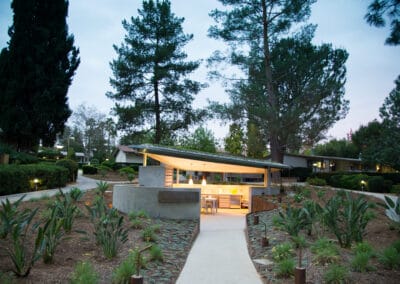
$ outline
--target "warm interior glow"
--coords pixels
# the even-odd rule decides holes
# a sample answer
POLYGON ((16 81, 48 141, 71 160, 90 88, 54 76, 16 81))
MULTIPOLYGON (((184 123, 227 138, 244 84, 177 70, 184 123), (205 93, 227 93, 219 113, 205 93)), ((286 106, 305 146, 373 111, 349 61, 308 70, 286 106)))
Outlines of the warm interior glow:
POLYGON ((206 186, 207 183, 206 182, 205 176, 204 178, 203 176, 202 182, 202 186, 206 186))
POLYGON ((189 185, 193 185, 193 179, 191 177, 189 180, 189 185))

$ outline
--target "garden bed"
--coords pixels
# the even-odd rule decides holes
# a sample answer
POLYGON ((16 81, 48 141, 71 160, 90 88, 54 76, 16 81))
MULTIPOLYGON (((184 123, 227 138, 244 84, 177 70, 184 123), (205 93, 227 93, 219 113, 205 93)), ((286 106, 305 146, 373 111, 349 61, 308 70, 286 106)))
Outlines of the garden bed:
MULTIPOLYGON (((124 228, 128 230, 128 241, 121 246, 116 257, 110 259, 105 257, 101 248, 97 246, 93 234, 93 227, 84 204, 90 204, 95 198, 94 189, 85 193, 84 197, 78 203, 81 213, 75 221, 72 232, 64 236, 56 251, 53 264, 44 264, 41 258, 37 261, 27 277, 17 279, 16 283, 69 283, 76 264, 81 261, 90 262, 99 276, 99 283, 111 283, 113 271, 124 260, 133 249, 146 247, 147 243, 143 241, 142 235, 143 229, 134 229, 127 216, 122 214, 124 221, 124 228)), ((145 279, 144 283, 174 283, 183 267, 191 247, 198 233, 199 227, 199 220, 173 220, 144 218, 142 222, 143 228, 155 225, 159 226, 159 231, 156 235, 156 243, 161 249, 163 256, 163 261, 149 261, 142 273, 145 279)), ((34 221, 39 220, 48 204, 55 199, 46 198, 41 200, 22 202, 19 209, 31 208, 29 209, 39 208, 34 221)), ((0 245, 0 272, 9 272, 13 267, 10 259, 5 255, 5 240, 1 240, 0 245)), ((113 194, 107 193, 107 204, 111 203, 113 194)), ((32 243, 33 236, 27 238, 32 243)))
MULTIPOLYGON (((296 188, 296 193, 291 196, 284 195, 278 209, 248 214, 247 217, 247 235, 249 252, 255 266, 265 283, 293 283, 293 276, 284 277, 280 277, 278 271, 277 262, 273 258, 273 250, 277 251, 277 246, 283 243, 288 243, 292 244, 292 238, 288 233, 274 225, 273 220, 281 209, 289 204, 293 207, 301 208, 304 200, 311 199, 319 203, 323 206, 325 204, 317 194, 321 189, 314 188, 308 191, 307 195, 311 194, 308 199, 307 197, 298 198, 302 191, 302 188, 296 188), (263 247, 261 243, 261 239, 264 235, 265 227, 267 237, 269 241, 269 246, 263 247), (254 215, 258 215, 260 222, 256 226, 254 223, 254 215)), ((363 241, 371 245, 375 253, 375 257, 371 257, 369 265, 372 271, 360 272, 354 272, 350 265, 354 255, 354 244, 349 248, 340 248, 337 239, 334 234, 320 228, 316 228, 319 235, 323 235, 331 241, 338 249, 339 253, 335 262, 345 267, 348 271, 347 283, 400 283, 400 268, 392 269, 388 269, 378 261, 379 254, 392 243, 399 240, 399 233, 390 226, 391 222, 389 218, 384 214, 384 209, 377 205, 374 209, 368 209, 375 213, 375 217, 370 221, 366 227, 363 241)), ((316 241, 319 238, 314 231, 310 237, 303 229, 299 235, 304 236, 307 243, 307 247, 303 249, 302 265, 306 268, 306 275, 307 283, 325 283, 324 276, 330 265, 328 264, 319 263, 315 253, 311 252, 310 248, 316 241)), ((325 193, 323 199, 328 200, 338 192, 324 188, 325 193)), ((299 249, 292 249, 292 257, 297 265, 299 249)), ((383 201, 370 197, 364 197, 369 201, 373 203, 383 203, 383 201)), ((277 202, 277 198, 267 197, 264 198, 269 202, 277 202)), ((354 198, 358 195, 353 194, 354 198)))

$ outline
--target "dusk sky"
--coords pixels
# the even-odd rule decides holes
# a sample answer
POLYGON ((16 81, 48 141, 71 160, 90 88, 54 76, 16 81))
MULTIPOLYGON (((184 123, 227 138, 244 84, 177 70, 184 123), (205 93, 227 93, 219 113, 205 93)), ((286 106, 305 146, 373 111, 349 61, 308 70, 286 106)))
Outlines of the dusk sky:
MULTIPOLYGON (((357 130, 359 126, 379 117, 379 108, 388 94, 395 86, 394 81, 400 73, 400 46, 385 46, 384 42, 389 33, 388 28, 377 28, 369 26, 363 18, 370 0, 319 0, 312 8, 312 13, 309 23, 318 24, 314 44, 331 43, 335 47, 346 49, 349 54, 349 58, 346 64, 347 68, 346 99, 350 100, 350 110, 346 118, 340 121, 327 133, 330 137, 345 138, 350 129, 357 130)), ((117 57, 112 45, 120 45, 125 35, 120 21, 137 15, 137 9, 141 7, 142 0, 70 0, 69 16, 67 20, 70 33, 75 35, 75 44, 80 50, 81 62, 68 93, 70 106, 72 110, 82 103, 95 106, 100 111, 108 114, 115 103, 105 96, 106 91, 113 91, 109 84, 111 73, 109 62, 117 57)), ((193 33, 194 39, 187 46, 186 50, 190 59, 207 59, 215 49, 224 49, 224 43, 207 38, 207 31, 213 21, 208 15, 211 10, 220 6, 216 0, 171 0, 172 10, 177 16, 186 18, 183 25, 184 33, 193 33)), ((207 99, 227 102, 228 97, 220 83, 207 81, 205 63, 190 77, 210 85, 197 96, 195 106, 201 107, 206 105, 207 99)), ((0 48, 5 47, 9 39, 7 31, 12 22, 11 0, 0 0, 0 48)), ((209 122, 205 127, 212 129, 218 139, 224 137, 228 128, 215 122, 209 122)))

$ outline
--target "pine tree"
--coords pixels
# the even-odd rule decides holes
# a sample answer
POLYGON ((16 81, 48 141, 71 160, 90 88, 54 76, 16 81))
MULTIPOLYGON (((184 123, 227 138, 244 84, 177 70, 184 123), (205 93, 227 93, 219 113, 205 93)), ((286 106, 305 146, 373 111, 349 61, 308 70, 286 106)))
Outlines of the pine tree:
POLYGON ((154 133, 153 142, 157 144, 166 143, 174 132, 183 129, 196 122, 204 115, 204 111, 194 110, 191 105, 194 99, 194 95, 198 93, 202 87, 200 83, 188 79, 187 76, 199 67, 199 61, 186 61, 187 55, 182 49, 194 36, 183 33, 182 26, 184 19, 176 17, 171 11, 171 4, 168 0, 158 1, 143 1, 143 8, 138 10, 139 16, 131 18, 131 22, 123 20, 123 26, 127 33, 124 42, 120 47, 113 46, 119 57, 111 62, 114 78, 109 80, 115 91, 107 93, 108 97, 118 102, 114 106, 115 114, 119 117, 118 128, 130 136, 134 135, 143 136, 147 133, 154 133))
POLYGON ((53 146, 56 139, 57 134, 63 132, 65 124, 71 113, 68 105, 67 92, 75 72, 79 64, 78 51, 74 44, 74 37, 68 34, 66 19, 68 11, 68 0, 12 0, 11 7, 14 13, 13 24, 9 30, 10 39, 8 47, 3 49, 0 56, 0 118, 0 127, 3 131, 2 140, 20 150, 29 150, 35 148, 41 139, 44 146, 53 146))

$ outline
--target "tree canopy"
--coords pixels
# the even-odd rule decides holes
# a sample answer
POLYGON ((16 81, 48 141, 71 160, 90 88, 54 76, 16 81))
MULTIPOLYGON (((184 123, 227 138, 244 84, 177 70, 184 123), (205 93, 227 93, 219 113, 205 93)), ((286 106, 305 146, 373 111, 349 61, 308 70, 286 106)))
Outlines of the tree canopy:
POLYGON ((353 134, 352 139, 354 143, 359 149, 361 153, 363 162, 372 165, 378 164, 391 167, 397 170, 400 170, 400 145, 398 141, 400 141, 400 83, 399 76, 395 82, 396 86, 385 99, 384 103, 380 109, 380 116, 382 119, 382 123, 376 120, 369 122, 367 126, 362 126, 353 134))
POLYGON ((358 147, 352 143, 352 142, 345 139, 337 140, 336 138, 325 143, 316 145, 313 149, 313 153, 316 155, 325 156, 337 157, 352 158, 359 158, 360 151, 358 147))
POLYGON ((143 8, 139 9, 137 17, 132 17, 130 22, 124 20, 122 24, 127 33, 121 46, 113 46, 119 57, 110 63, 114 77, 109 80, 115 91, 107 93, 108 97, 116 101, 114 111, 118 118, 118 128, 124 131, 127 136, 138 135, 145 137, 149 134, 153 134, 153 143, 160 144, 166 144, 166 140, 177 131, 184 129, 201 119, 205 112, 193 109, 192 104, 194 97, 200 90, 202 85, 198 82, 189 79, 188 75, 199 67, 200 61, 187 61, 187 55, 182 48, 194 37, 189 34, 185 34, 182 29, 183 18, 178 18, 172 13, 170 2, 166 0, 158 1, 149 0, 143 2, 143 8))
MULTIPOLYGON (((348 55, 343 49, 334 49, 329 45, 314 46, 311 42, 314 32, 314 26, 300 28, 301 32, 294 34, 291 31, 292 26, 306 20, 310 14, 310 6, 316 1, 298 0, 274 1, 259 0, 257 1, 221 0, 221 4, 230 8, 223 11, 214 9, 210 14, 217 23, 209 29, 210 36, 225 41, 231 48, 228 54, 216 52, 210 62, 227 62, 240 68, 244 75, 244 80, 235 80, 230 85, 230 93, 232 104, 224 108, 218 107, 214 109, 231 114, 230 119, 242 119, 243 126, 247 119, 256 124, 264 138, 264 145, 270 144, 272 161, 283 162, 283 151, 299 148, 302 143, 313 143, 319 140, 322 133, 346 115, 348 102, 344 98, 344 87, 346 70, 344 64, 348 55)), ((221 76, 217 71, 212 75, 221 76)))
POLYGON ((3 131, 1 138, 5 143, 13 146, 18 150, 33 150, 38 144, 41 139, 44 146, 53 146, 58 133, 63 132, 66 121, 71 114, 68 104, 67 92, 80 61, 78 56, 79 52, 74 45, 74 37, 68 34, 66 19, 68 12, 68 1, 62 0, 13 0, 11 6, 13 13, 13 23, 9 30, 10 40, 7 47, 2 50, 0 56, 0 127, 3 131))
POLYGON ((215 153, 217 152, 217 148, 218 144, 216 139, 212 131, 206 128, 202 127, 198 127, 192 134, 188 135, 182 137, 179 142, 179 146, 185 149, 196 150, 204 152, 215 153))
POLYGON ((378 27, 383 27, 387 24, 386 19, 390 20, 390 27, 391 31, 389 36, 386 40, 385 43, 389 45, 400 45, 400 0, 373 0, 368 7, 368 10, 365 16, 366 21, 371 25, 378 27))

